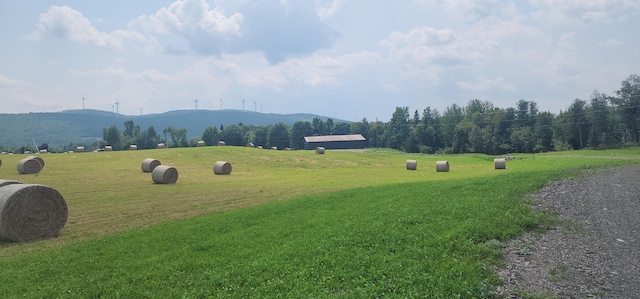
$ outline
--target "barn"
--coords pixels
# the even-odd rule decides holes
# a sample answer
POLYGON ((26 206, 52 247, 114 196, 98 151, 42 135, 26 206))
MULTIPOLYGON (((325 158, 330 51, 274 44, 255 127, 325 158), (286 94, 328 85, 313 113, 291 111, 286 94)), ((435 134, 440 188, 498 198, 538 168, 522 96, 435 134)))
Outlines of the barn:
POLYGON ((316 149, 318 147, 323 147, 326 149, 364 149, 365 147, 366 139, 360 134, 352 134, 350 135, 338 135, 316 136, 310 136, 304 137, 304 148, 308 150, 316 149))

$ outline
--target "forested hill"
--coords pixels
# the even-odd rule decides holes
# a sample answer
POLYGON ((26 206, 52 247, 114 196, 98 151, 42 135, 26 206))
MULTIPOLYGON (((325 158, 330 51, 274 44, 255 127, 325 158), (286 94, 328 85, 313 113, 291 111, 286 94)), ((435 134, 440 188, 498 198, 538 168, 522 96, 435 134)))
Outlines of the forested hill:
POLYGON ((310 114, 267 114, 244 110, 196 110, 180 110, 157 114, 134 116, 119 115, 111 112, 96 110, 71 110, 62 112, 48 113, 0 114, 0 147, 7 147, 11 148, 46 143, 53 147, 57 147, 72 143, 81 142, 87 139, 103 139, 103 129, 115 125, 122 130, 125 121, 132 120, 144 130, 151 126, 160 132, 168 126, 187 129, 189 137, 201 136, 206 127, 241 123, 247 125, 268 125, 283 122, 291 126, 298 121, 311 121, 316 117, 326 121, 327 117, 310 114))

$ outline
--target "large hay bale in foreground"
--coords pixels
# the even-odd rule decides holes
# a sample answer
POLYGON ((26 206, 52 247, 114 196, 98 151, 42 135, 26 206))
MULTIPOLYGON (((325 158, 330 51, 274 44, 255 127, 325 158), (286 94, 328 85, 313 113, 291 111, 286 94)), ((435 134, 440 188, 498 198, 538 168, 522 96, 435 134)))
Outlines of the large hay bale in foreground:
POLYGON ((153 169, 152 174, 152 179, 154 183, 159 184, 175 184, 178 179, 178 173, 177 169, 171 166, 163 165, 158 165, 153 169))
POLYGON ((21 182, 14 180, 0 180, 0 187, 7 186, 5 185, 18 184, 22 184, 21 182))
POLYGON ((28 158, 37 160, 40 163, 42 168, 44 168, 45 164, 44 160, 40 157, 36 156, 29 156, 25 158, 28 158))
POLYGON ((449 172, 449 165, 448 161, 437 161, 436 164, 436 171, 439 172, 449 172))
POLYGON ((161 162, 158 160, 151 158, 147 158, 143 160, 141 166, 142 171, 146 173, 151 172, 159 165, 161 165, 161 162))
POLYGON ((506 169, 506 159, 502 158, 496 158, 498 159, 494 159, 494 168, 497 169, 506 169))
POLYGON ((406 162, 406 166, 407 170, 416 170, 417 168, 417 161, 415 160, 407 160, 406 162))
POLYGON ((0 187, 0 239, 3 239, 16 242, 31 241, 56 237, 67 222, 68 214, 68 209, 65 201, 63 197, 59 192, 52 188, 47 186, 34 184, 11 184, 0 187))
POLYGON ((17 165, 17 171, 21 174, 35 174, 39 173, 42 169, 42 165, 40 161, 28 157, 19 161, 17 165))
POLYGON ((325 148, 323 147, 317 147, 315 151, 317 155, 318 154, 324 154, 325 152, 325 148))
POLYGON ((205 142, 201 140, 197 142, 197 147, 203 147, 205 146, 205 142))
POLYGON ((83 152, 85 151, 85 147, 83 146, 78 146, 77 148, 76 146, 76 151, 74 152, 83 152))
POLYGON ((229 175, 232 171, 232 166, 230 163, 223 161, 219 161, 214 164, 213 170, 216 175, 229 175))

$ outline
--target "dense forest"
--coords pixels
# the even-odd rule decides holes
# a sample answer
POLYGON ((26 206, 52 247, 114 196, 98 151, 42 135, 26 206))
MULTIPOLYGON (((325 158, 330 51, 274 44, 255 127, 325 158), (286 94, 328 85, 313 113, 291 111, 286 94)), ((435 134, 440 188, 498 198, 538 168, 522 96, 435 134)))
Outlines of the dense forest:
MULTIPOLYGON (((124 121, 124 131, 114 125, 103 129, 103 140, 90 144, 88 148, 101 148, 110 144, 114 150, 128 149, 131 144, 137 145, 138 149, 154 149, 158 143, 164 143, 169 147, 183 147, 196 146, 201 139, 207 145, 215 145, 222 140, 227 145, 242 146, 251 142, 256 146, 298 149, 304 149, 303 137, 317 135, 361 134, 367 139, 367 147, 393 148, 412 153, 483 153, 493 155, 508 153, 531 153, 564 150, 576 150, 586 148, 601 149, 640 144, 640 75, 630 75, 613 96, 594 91, 588 100, 576 99, 563 111, 556 115, 547 111, 539 111, 537 103, 521 99, 515 103, 515 107, 497 109, 491 102, 472 99, 464 106, 453 104, 441 112, 430 107, 411 113, 408 107, 396 107, 389 122, 369 122, 366 118, 359 122, 335 122, 331 119, 314 118, 310 121, 298 121, 291 125, 281 122, 269 125, 245 125, 241 123, 206 127, 198 138, 188 138, 187 129, 168 126, 160 131, 151 126, 144 130, 132 120, 124 121)), ((64 150, 73 150, 76 145, 88 145, 70 143, 64 150)))
POLYGON ((594 90, 589 100, 575 99, 566 110, 556 115, 546 111, 539 111, 537 103, 523 99, 516 102, 513 108, 496 108, 491 102, 474 99, 468 102, 466 106, 451 105, 441 112, 427 106, 421 113, 416 109, 412 116, 408 107, 396 107, 389 122, 370 122, 365 119, 359 122, 336 122, 315 118, 312 122, 299 121, 290 126, 284 123, 262 126, 244 125, 208 126, 199 138, 188 140, 186 129, 166 128, 159 134, 152 126, 143 131, 131 121, 127 121, 123 133, 114 126, 104 129, 103 145, 109 144, 120 149, 128 148, 129 144, 137 144, 139 148, 154 148, 157 143, 164 142, 171 147, 195 146, 198 140, 203 140, 208 145, 215 145, 220 139, 227 144, 240 146, 251 143, 265 147, 303 149, 303 136, 321 135, 362 134, 367 140, 367 147, 387 147, 414 153, 482 153, 494 155, 508 153, 530 153, 588 148, 601 149, 640 144, 640 76, 630 75, 613 97, 594 90))

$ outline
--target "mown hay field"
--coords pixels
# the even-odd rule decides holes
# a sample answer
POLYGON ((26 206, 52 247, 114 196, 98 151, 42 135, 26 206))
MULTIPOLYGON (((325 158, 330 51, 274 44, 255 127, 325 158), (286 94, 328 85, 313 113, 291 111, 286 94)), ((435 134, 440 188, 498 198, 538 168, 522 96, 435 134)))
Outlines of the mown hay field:
POLYGON ((47 185, 56 189, 63 195, 69 207, 69 219, 59 238, 33 244, 1 243, 0 256, 12 255, 46 247, 52 247, 179 219, 194 217, 206 214, 310 195, 362 187, 421 181, 430 181, 477 177, 487 177, 515 172, 555 169, 566 167, 589 167, 637 163, 639 158, 637 149, 610 151, 585 151, 516 156, 515 160, 507 162, 507 170, 494 170, 493 156, 477 155, 454 155, 448 156, 409 154, 386 150, 350 151, 329 151, 324 155, 318 155, 313 151, 275 151, 241 147, 196 147, 131 151, 69 153, 40 155, 47 163, 40 173, 33 175, 19 174, 15 167, 24 155, 2 155, 3 164, 0 168, 0 179, 47 185), (164 165, 171 165, 179 171, 179 179, 175 185, 162 185, 154 184, 149 173, 141 171, 141 162, 147 158, 157 159, 164 165), (233 165, 233 175, 217 176, 212 172, 215 161, 227 161, 233 165), (451 171, 447 173, 436 173, 435 163, 440 160, 449 160, 451 171), (405 165, 407 159, 417 160, 418 171, 407 171, 405 165))

